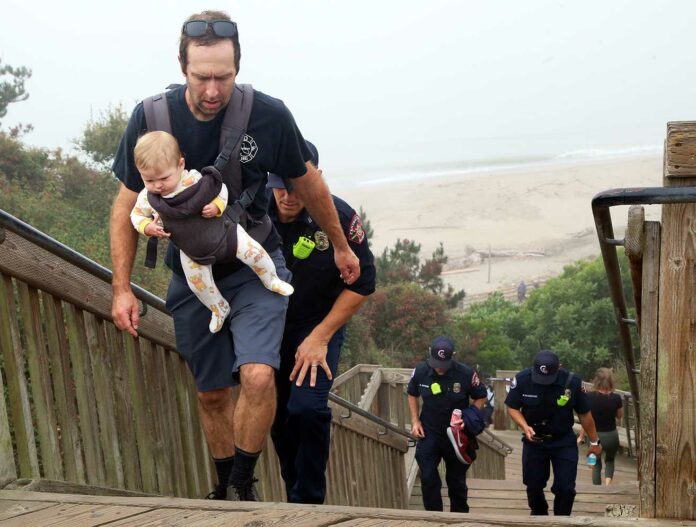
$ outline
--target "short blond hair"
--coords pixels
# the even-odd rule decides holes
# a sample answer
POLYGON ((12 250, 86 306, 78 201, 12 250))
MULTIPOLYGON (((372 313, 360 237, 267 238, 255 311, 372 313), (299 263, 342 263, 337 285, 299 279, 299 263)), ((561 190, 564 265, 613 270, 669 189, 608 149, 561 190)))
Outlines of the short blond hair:
POLYGON ((134 158, 136 167, 140 170, 162 169, 177 165, 182 156, 177 140, 169 133, 162 131, 155 131, 146 133, 138 139, 134 149, 134 158))

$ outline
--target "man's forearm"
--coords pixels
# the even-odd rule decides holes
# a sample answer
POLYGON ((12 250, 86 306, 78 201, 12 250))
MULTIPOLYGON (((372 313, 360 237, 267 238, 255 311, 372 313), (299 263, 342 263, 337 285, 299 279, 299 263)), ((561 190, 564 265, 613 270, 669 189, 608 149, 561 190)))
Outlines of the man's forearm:
POLYGON ((410 412, 411 420, 412 425, 418 422, 419 418, 418 414, 419 410, 418 398, 408 394, 408 404, 410 412))
POLYGON ((345 288, 337 298, 330 311, 318 325, 312 330, 313 335, 323 341, 328 342, 339 328, 345 325, 358 310, 365 301, 367 297, 356 293, 345 288))
POLYGON ((519 410, 512 408, 508 407, 508 415, 523 431, 528 425, 523 415, 519 410))
POLYGON ((112 287, 114 291, 130 290, 130 279, 137 246, 138 234, 131 224, 130 215, 137 194, 122 186, 114 202, 112 209, 110 229, 110 237, 111 255, 113 276, 112 281, 112 287))
POLYGON ((304 203, 311 217, 318 223, 329 238, 337 250, 344 250, 348 248, 348 243, 342 229, 334 203, 328 187, 324 181, 321 172, 308 163, 308 171, 304 176, 294 179, 293 184, 297 193, 304 203))

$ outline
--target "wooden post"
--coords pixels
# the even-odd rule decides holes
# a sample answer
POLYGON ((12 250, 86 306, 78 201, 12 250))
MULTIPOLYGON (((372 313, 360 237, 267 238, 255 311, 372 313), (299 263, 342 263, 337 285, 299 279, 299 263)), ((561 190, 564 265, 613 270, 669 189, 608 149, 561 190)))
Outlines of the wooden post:
POLYGON ((642 277, 642 320, 640 328, 641 365, 640 386, 641 400, 641 410, 639 460, 640 492, 640 518, 655 518, 655 430, 656 408, 657 350, 659 276, 660 272, 660 226, 659 222, 647 222, 645 226, 645 244, 643 252, 642 277))
MULTIPOLYGON (((493 381, 494 401, 494 408, 493 421, 494 429, 499 430, 505 430, 509 429, 511 422, 507 414, 506 406, 504 404, 507 394, 507 388, 509 382, 502 380, 502 381, 493 381)), ((517 371, 507 370, 496 370, 496 379, 512 379, 516 375, 517 371)))
MULTIPOLYGON (((656 500, 655 517, 660 518, 696 519, 696 389, 694 383, 696 372, 696 251, 696 204, 677 204, 663 205, 660 265, 657 366, 656 457, 656 500)), ((696 186, 696 122, 675 122, 667 124, 667 138, 665 144, 664 186, 696 186)))

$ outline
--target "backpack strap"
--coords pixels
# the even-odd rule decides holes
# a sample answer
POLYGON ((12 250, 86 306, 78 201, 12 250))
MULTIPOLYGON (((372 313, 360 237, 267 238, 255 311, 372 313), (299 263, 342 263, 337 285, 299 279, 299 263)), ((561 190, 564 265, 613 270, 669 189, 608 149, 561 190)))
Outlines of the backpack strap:
POLYGON ((572 371, 570 371, 567 380, 564 387, 564 391, 569 389, 570 387, 570 385, 575 375, 572 371))
POLYGON ((172 134, 170 118, 165 92, 149 97, 143 100, 143 106, 146 122, 147 131, 164 131, 172 134))
POLYGON ((253 105, 254 97, 253 87, 249 84, 236 84, 221 126, 220 141, 220 152, 214 165, 221 173, 230 193, 236 200, 228 205, 224 214, 232 221, 237 224, 241 223, 251 236, 261 243, 267 237, 271 230, 272 224, 267 214, 259 221, 247 225, 246 209, 250 206, 263 183, 263 178, 246 188, 242 188, 242 172, 240 156, 243 139, 247 129, 249 119, 253 105))
MULTIPOLYGON (((169 112, 165 92, 159 94, 149 97, 143 100, 143 106, 146 122, 146 126, 149 131, 164 131, 171 133, 172 131, 169 112)), ((150 237, 147 242, 144 266, 150 268, 155 268, 157 260, 158 237, 150 237)))
POLYGON ((229 103, 221 126, 220 139, 220 151, 213 166, 223 175, 225 184, 227 185, 231 195, 237 198, 241 197, 242 191, 242 176, 241 163, 229 161, 239 159, 242 141, 246 131, 253 104, 253 87, 249 84, 235 84, 232 96, 229 103))

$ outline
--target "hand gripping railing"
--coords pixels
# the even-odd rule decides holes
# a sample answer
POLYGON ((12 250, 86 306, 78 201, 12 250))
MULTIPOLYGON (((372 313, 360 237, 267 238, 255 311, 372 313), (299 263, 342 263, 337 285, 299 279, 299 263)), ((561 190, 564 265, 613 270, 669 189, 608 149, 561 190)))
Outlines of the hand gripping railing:
MULTIPOLYGON (((625 240, 615 239, 611 220, 610 207, 620 205, 696 203, 696 187, 656 187, 613 189, 599 193, 592 200, 592 208, 602 256, 609 284, 610 294, 614 307, 619 330, 620 342, 627 369, 628 379, 635 406, 636 429, 639 429, 640 419, 640 400, 637 376, 640 372, 636 367, 629 328, 636 321, 628 318, 616 247, 624 244, 625 240)), ((635 441, 638 445, 638 436, 635 441)))

